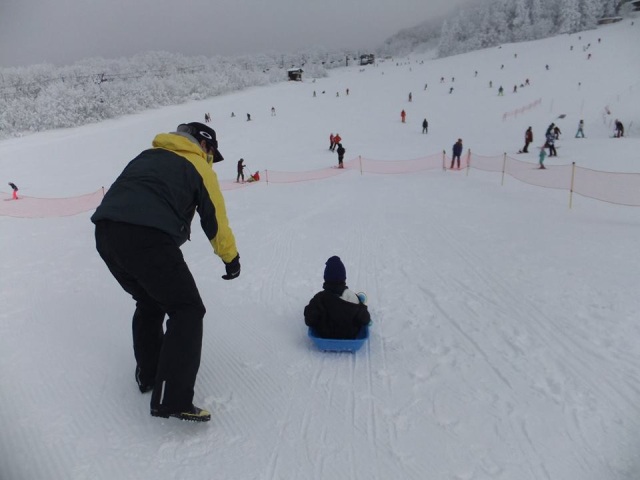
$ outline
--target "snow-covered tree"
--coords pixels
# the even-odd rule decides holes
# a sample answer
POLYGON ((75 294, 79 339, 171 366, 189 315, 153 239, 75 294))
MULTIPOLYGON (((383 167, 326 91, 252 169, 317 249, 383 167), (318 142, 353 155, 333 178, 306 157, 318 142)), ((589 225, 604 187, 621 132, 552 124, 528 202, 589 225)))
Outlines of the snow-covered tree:
POLYGON ((559 21, 559 33, 573 33, 580 30, 581 22, 581 16, 579 8, 579 0, 561 0, 560 3, 561 4, 559 21))

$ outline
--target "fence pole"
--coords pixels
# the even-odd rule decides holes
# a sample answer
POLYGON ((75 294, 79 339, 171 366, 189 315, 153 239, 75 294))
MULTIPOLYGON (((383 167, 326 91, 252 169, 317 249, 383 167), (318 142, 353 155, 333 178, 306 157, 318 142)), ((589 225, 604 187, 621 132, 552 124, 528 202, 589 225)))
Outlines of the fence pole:
POLYGON ((505 151, 503 158, 503 162, 502 177, 501 184, 503 187, 504 183, 505 174, 506 166, 506 160, 507 156, 505 151))
POLYGON ((442 155, 442 161, 443 171, 446 171, 446 163, 445 165, 446 159, 446 152, 447 151, 443 150, 442 155))
POLYGON ((572 162, 572 168, 571 183, 570 188, 569 205, 570 210, 572 207, 572 198, 574 185, 575 171, 576 166, 575 162, 572 162))
POLYGON ((360 172, 362 176, 363 174, 362 158, 359 154, 359 158, 360 172))
POLYGON ((267 185, 267 187, 269 183, 268 170, 268 169, 265 169, 265 176, 267 185))
POLYGON ((469 174, 470 167, 471 151, 472 150, 468 149, 467 161, 466 176, 470 175, 469 174))

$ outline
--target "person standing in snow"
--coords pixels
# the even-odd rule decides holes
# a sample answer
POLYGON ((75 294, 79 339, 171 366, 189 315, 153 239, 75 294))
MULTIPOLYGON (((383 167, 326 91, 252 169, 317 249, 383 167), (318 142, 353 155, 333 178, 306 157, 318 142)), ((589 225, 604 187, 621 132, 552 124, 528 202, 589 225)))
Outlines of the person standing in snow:
POLYGON ((426 118, 425 118, 422 123, 422 132, 423 134, 427 134, 428 132, 428 122, 426 118))
POLYGON ((332 151, 335 151, 335 149, 342 139, 339 134, 338 132, 334 137, 333 140, 332 151))
POLYGON ((620 138, 624 136, 624 127, 622 123, 622 122, 617 119, 615 121, 615 136, 616 138, 620 138))
POLYGON ((554 133, 550 132, 546 134, 546 140, 545 147, 549 148, 549 157, 553 156, 557 156, 557 152, 555 146, 555 138, 554 133))
POLYGON ((19 198, 18 195, 18 187, 12 182, 8 182, 8 184, 12 189, 12 198, 13 200, 17 200, 19 198))
POLYGON ((533 137, 532 128, 533 127, 529 126, 525 133, 525 144, 523 148, 519 153, 528 153, 528 148, 529 144, 533 141, 533 137))
POLYGON ((329 140, 330 138, 330 145, 329 150, 332 151, 333 151, 335 142, 334 141, 334 137, 333 133, 330 133, 329 140))
POLYGON ((344 168, 343 163, 343 161, 344 155, 346 151, 341 142, 340 144, 339 142, 337 150, 338 158, 338 168, 344 168))
POLYGON ((553 133, 555 125, 555 123, 551 123, 548 127, 546 131, 545 132, 545 137, 553 133))
POLYGON ((317 336, 323 338, 346 339, 355 339, 362 328, 370 323, 371 319, 367 307, 361 300, 356 293, 349 289, 346 283, 346 269, 339 256, 332 256, 325 263, 323 290, 315 295, 304 309, 305 324, 314 329, 317 336))
POLYGON ((112 274, 125 291, 137 302, 132 322, 133 344, 136 362, 135 379, 141 392, 153 391, 150 403, 151 416, 203 422, 210 420, 210 413, 193 405, 194 388, 200 364, 205 308, 194 279, 179 248, 190 238, 192 220, 196 211, 200 217, 200 223, 215 252, 225 264, 226 274, 221 277, 226 281, 240 276, 240 258, 233 233, 228 224, 225 205, 213 164, 222 160, 214 130, 203 124, 195 122, 179 125, 176 132, 156 134, 151 148, 142 152, 128 164, 106 193, 91 219, 95 226, 96 248, 112 274), (164 328, 165 314, 169 317, 164 328))
POLYGON ((460 169, 460 158, 463 150, 463 146, 462 139, 458 139, 456 143, 453 145, 452 150, 452 157, 451 164, 450 168, 453 169, 454 167, 454 162, 457 162, 457 168, 460 169))
POLYGON ((585 138, 584 131, 583 132, 584 125, 584 121, 582 118, 579 122, 578 129, 576 133, 575 138, 580 138, 578 137, 585 138))
POLYGON ((406 117, 406 113, 404 109, 401 112, 401 122, 404 123, 405 123, 406 117))
POLYGON ((544 147, 540 147, 539 160, 539 169, 546 169, 545 165, 544 167, 544 162, 546 155, 545 147, 543 146, 544 147))
POLYGON ((243 164, 244 160, 242 157, 238 162, 237 165, 237 176, 236 183, 240 183, 240 178, 242 179, 242 183, 244 183, 245 179, 244 175, 244 171, 243 171, 246 167, 247 166, 243 164))

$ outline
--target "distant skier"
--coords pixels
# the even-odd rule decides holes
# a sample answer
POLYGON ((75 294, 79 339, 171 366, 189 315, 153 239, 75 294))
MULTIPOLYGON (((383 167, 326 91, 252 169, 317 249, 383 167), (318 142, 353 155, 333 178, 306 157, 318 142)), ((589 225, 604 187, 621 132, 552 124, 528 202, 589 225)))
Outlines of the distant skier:
POLYGON ((423 120, 422 127, 422 132, 423 134, 427 134, 428 132, 428 122, 426 118, 423 120))
POLYGON ((8 182, 8 184, 12 189, 12 199, 15 200, 19 199, 18 194, 18 187, 12 182, 8 182))
POLYGON ((532 126, 529 126, 525 133, 525 144, 523 148, 517 153, 528 153, 528 147, 533 140, 532 126))
POLYGON ((498 96, 503 96, 504 94, 504 90, 502 86, 500 86, 498 90, 498 96))
POLYGON ((548 127, 546 131, 545 132, 545 137, 553 133, 555 127, 555 123, 551 123, 548 127))
POLYGON ((245 179, 244 174, 244 170, 247 166, 243 164, 244 160, 242 157, 237 163, 237 176, 236 183, 240 183, 240 179, 242 179, 242 183, 244 183, 245 179))
POLYGON ((341 141, 342 139, 338 133, 334 136, 333 141, 333 145, 331 149, 331 151, 335 151, 336 148, 341 141))
POLYGON ((540 147, 539 160, 539 169, 546 169, 546 167, 544 165, 544 161, 546 156, 546 152, 543 145, 543 147, 540 147))
POLYGON ((576 132, 575 138, 580 138, 578 137, 585 138, 584 131, 583 132, 584 124, 584 120, 581 119, 579 122, 577 133, 576 132))
POLYGON ((615 136, 616 138, 620 138, 624 136, 624 127, 622 123, 622 122, 617 119, 615 121, 615 136))
POLYGON ((408 96, 408 101, 411 102, 412 102, 412 93, 410 92, 408 96))
POLYGON ((550 131, 550 132, 546 134, 546 140, 545 147, 549 148, 549 157, 556 156, 557 156, 557 152, 555 146, 555 138, 554 134, 550 131))
POLYGON ((401 122, 404 123, 405 123, 406 119, 406 113, 404 109, 401 112, 400 117, 401 115, 401 122))
POLYGON ((338 168, 344 168, 343 163, 343 161, 344 155, 346 151, 341 142, 340 144, 339 142, 337 150, 338 158, 338 168))
POLYGON ((460 158, 463 150, 463 146, 462 139, 458 139, 456 143, 453 145, 452 150, 452 159, 450 168, 453 169, 454 167, 454 163, 457 162, 457 169, 460 169, 460 158))

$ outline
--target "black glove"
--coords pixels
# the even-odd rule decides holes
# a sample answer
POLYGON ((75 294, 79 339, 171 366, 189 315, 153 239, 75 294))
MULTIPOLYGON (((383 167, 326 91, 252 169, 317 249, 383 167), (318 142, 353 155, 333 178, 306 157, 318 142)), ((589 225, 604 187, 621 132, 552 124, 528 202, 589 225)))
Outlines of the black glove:
POLYGON ((228 263, 225 262, 226 274, 221 277, 226 280, 236 279, 240 274, 241 267, 239 260, 239 253, 235 258, 228 263))

